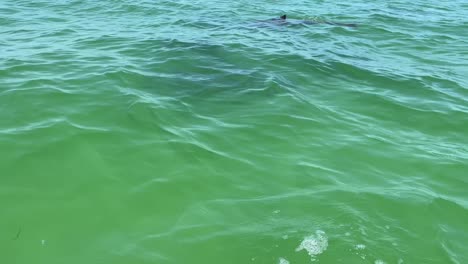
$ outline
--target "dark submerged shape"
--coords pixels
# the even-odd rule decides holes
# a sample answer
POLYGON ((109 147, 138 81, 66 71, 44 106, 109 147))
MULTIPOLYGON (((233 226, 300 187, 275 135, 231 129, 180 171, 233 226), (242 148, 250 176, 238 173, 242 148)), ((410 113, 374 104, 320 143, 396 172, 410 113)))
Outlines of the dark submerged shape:
POLYGON ((344 23, 328 22, 321 22, 323 23, 331 25, 341 26, 352 27, 357 27, 357 24, 353 23, 344 23))
MULTIPOLYGON (((304 24, 308 25, 315 24, 325 24, 337 26, 353 27, 357 27, 357 24, 353 23, 341 23, 325 21, 321 21, 303 20, 294 20, 290 22, 294 24, 304 24)), ((285 24, 289 22, 290 21, 286 21, 287 19, 287 15, 285 14, 281 16, 279 17, 281 18, 274 18, 269 21, 277 21, 282 23, 280 24, 285 24)))

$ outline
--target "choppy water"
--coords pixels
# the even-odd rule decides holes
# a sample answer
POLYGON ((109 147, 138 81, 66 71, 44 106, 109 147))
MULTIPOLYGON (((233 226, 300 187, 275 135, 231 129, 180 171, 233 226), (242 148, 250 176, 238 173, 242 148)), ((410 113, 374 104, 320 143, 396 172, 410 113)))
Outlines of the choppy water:
POLYGON ((468 4, 465 0, 445 1, 349 1, 341 4, 322 1, 85 1, 24 1, 2 0, 0 10, 0 263, 291 263, 468 263, 466 248, 468 240, 468 4), (287 13, 290 19, 359 23, 358 28, 300 24, 282 25, 257 22, 287 13))

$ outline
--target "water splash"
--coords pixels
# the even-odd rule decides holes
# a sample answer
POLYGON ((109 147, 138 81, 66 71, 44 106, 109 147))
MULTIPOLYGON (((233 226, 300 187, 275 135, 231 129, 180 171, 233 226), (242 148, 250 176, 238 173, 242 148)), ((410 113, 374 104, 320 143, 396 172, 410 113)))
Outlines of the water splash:
POLYGON ((324 231, 318 230, 317 230, 315 234, 304 238, 300 245, 296 248, 296 251, 306 250, 307 252, 311 257, 312 261, 315 261, 315 257, 320 254, 324 252, 327 249, 328 245, 328 239, 324 231))

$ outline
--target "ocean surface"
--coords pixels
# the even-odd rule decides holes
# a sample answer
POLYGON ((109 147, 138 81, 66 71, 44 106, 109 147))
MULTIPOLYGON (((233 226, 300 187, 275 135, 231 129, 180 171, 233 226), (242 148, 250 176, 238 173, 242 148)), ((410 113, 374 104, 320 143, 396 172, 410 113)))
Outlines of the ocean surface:
POLYGON ((460 0, 247 1, 43 0, 36 1, 4 0, 0 2, 0 264, 141 264, 145 263, 204 264, 254 264, 343 263, 347 264, 468 263, 468 1, 460 0), (323 22, 356 23, 357 27, 338 26, 323 22), (287 13, 287 22, 269 20, 287 13))

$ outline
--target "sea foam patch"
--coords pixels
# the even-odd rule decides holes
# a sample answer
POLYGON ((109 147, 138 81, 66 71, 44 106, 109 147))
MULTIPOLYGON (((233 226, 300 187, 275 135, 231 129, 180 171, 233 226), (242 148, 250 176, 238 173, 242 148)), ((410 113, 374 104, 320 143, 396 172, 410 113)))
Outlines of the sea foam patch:
POLYGON ((363 244, 357 244, 356 246, 355 244, 355 249, 358 250, 363 250, 367 247, 363 244))
POLYGON ((296 248, 296 251, 306 250, 309 255, 311 256, 313 262, 314 260, 315 262, 315 257, 320 254, 324 252, 327 249, 328 245, 328 239, 324 231, 318 230, 317 230, 315 234, 309 236, 304 238, 300 245, 296 248))

